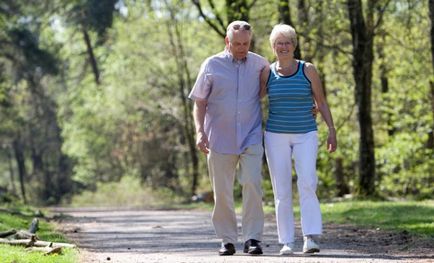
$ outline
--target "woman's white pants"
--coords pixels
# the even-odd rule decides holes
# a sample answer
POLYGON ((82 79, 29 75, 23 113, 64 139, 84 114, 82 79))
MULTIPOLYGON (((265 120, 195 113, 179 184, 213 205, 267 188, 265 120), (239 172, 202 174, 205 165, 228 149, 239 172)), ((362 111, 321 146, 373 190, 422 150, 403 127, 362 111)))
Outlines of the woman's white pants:
POLYGON ((318 180, 316 174, 316 164, 318 144, 317 132, 314 131, 302 134, 294 134, 265 132, 265 148, 266 156, 271 177, 275 203, 275 208, 278 232, 279 242, 283 244, 294 242, 294 231, 295 233, 292 197, 292 157, 294 158, 295 168, 297 175, 297 184, 299 195, 302 231, 304 236, 309 235, 320 235, 322 232, 322 224, 321 213, 318 199, 316 195, 317 184, 318 180))

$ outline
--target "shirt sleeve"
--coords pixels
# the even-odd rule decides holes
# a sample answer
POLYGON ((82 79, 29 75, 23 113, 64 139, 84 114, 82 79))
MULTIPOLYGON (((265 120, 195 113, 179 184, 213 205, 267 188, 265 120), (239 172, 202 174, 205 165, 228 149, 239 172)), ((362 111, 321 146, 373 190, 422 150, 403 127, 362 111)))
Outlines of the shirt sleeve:
POLYGON ((261 62, 261 66, 262 68, 267 67, 270 65, 268 61, 263 57, 260 58, 262 58, 260 62, 261 62))
POLYGON ((200 70, 195 83, 188 97, 193 100, 207 100, 211 91, 212 83, 212 76, 209 70, 209 59, 208 59, 202 63, 200 70))

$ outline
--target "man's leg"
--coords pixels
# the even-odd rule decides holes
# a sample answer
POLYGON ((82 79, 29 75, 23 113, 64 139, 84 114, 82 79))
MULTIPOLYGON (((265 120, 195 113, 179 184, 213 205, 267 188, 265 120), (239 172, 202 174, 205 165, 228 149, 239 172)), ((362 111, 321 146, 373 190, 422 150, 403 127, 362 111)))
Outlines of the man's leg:
POLYGON ((264 217, 262 203, 262 185, 261 187, 262 177, 261 173, 262 167, 263 148, 261 144, 249 146, 240 156, 239 166, 239 181, 242 186, 243 207, 242 216, 242 228, 244 241, 252 239, 260 241, 262 240, 264 221, 264 217))
POLYGON ((211 150, 207 157, 209 174, 214 194, 214 201, 215 203, 212 215, 212 220, 217 237, 221 238, 223 243, 236 243, 237 239, 237 222, 234 208, 233 191, 236 167, 239 157, 236 155, 223 154, 217 153, 211 150))

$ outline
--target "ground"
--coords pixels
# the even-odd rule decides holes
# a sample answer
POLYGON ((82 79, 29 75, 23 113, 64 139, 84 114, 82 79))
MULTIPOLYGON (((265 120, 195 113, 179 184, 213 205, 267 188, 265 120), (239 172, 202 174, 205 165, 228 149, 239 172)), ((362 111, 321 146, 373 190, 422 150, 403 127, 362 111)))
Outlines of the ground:
POLYGON ((297 239, 295 245, 296 254, 292 256, 282 256, 278 254, 280 246, 277 242, 276 225, 274 215, 267 215, 263 243, 264 256, 248 256, 243 253, 241 240, 236 246, 237 251, 234 256, 220 257, 217 253, 220 244, 214 233, 210 218, 210 212, 191 210, 150 210, 110 209, 87 209, 55 208, 53 212, 64 215, 59 221, 59 228, 73 241, 79 246, 80 250, 81 263, 113 262, 120 263, 151 263, 155 262, 174 263, 249 262, 253 263, 258 262, 276 263, 287 262, 366 262, 434 262, 434 239, 418 237, 405 232, 396 233, 377 229, 362 228, 349 225, 324 224, 324 234, 320 239, 321 253, 306 257, 301 253, 302 241, 299 224, 297 228, 297 239))

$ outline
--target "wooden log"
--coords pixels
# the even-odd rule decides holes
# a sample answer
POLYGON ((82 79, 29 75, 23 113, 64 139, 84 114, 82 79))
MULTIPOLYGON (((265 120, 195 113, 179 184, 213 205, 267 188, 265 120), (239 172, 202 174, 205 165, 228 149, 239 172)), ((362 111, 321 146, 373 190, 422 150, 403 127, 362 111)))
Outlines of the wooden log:
POLYGON ((17 233, 17 230, 13 229, 10 230, 2 232, 0 232, 0 238, 8 237, 9 236, 13 235, 17 233))
POLYGON ((34 245, 33 244, 35 243, 35 240, 29 239, 13 240, 3 239, 4 238, 0 239, 0 243, 5 244, 21 246, 29 247, 34 245))
POLYGON ((62 247, 54 247, 56 248, 48 247, 30 247, 25 250, 30 251, 35 251, 44 252, 44 255, 58 254, 62 254, 62 247))
POLYGON ((36 240, 28 239, 16 240, 0 239, 0 243, 5 244, 23 246, 30 247, 28 246, 39 247, 60 247, 75 248, 76 246, 77 245, 66 243, 56 242, 52 242, 36 240))
POLYGON ((35 234, 29 232, 25 230, 19 230, 16 234, 11 237, 14 239, 32 239, 34 236, 37 240, 38 239, 35 234))
POLYGON ((74 248, 76 248, 76 245, 68 243, 56 242, 38 241, 36 241, 34 245, 35 246, 42 247, 42 246, 57 247, 74 248))
POLYGON ((62 247, 55 247, 53 248, 52 248, 47 252, 43 255, 60 254, 62 253, 62 247))
POLYGON ((33 219, 29 228, 29 232, 33 234, 35 234, 38 229, 39 229, 39 222, 38 218, 33 218, 33 219))

